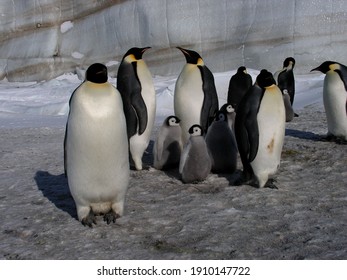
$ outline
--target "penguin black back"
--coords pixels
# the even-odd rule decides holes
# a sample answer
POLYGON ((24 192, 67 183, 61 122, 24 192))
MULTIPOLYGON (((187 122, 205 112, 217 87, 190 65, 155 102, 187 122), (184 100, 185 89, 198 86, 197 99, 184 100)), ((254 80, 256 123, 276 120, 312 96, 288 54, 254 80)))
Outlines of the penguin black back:
POLYGON ((127 123, 127 133, 129 138, 136 134, 137 132, 141 135, 145 130, 147 126, 148 118, 146 105, 141 94, 142 86, 139 78, 137 74, 137 60, 141 60, 143 53, 151 47, 140 48, 134 47, 126 52, 119 67, 117 75, 117 87, 122 97, 124 109, 125 114, 127 123))
POLYGON ((284 60, 283 65, 283 69, 278 75, 278 86, 282 92, 286 89, 287 90, 290 97, 291 106, 292 105, 294 101, 295 89, 295 81, 294 76, 293 69, 295 65, 295 60, 293 57, 289 57, 284 60))
POLYGON ((231 77, 229 84, 227 102, 233 106, 236 111, 238 106, 242 98, 246 93, 248 90, 252 85, 252 77, 248 74, 245 66, 240 66, 242 67, 239 67, 236 74, 231 77))

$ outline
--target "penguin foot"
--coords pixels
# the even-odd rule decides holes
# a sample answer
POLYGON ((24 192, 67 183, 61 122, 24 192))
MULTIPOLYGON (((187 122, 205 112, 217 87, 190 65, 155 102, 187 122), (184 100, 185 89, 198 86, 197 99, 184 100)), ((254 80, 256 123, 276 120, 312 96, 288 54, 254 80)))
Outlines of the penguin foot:
POLYGON ((346 140, 341 137, 336 136, 331 134, 327 135, 324 139, 326 141, 331 142, 335 142, 336 144, 345 145, 347 144, 347 140, 346 140))
POLYGON ((239 178, 234 181, 233 185, 236 186, 246 185, 255 186, 255 182, 256 183, 254 179, 253 178, 249 178, 244 175, 241 175, 239 178))
POLYGON ((299 117, 299 115, 298 114, 294 112, 294 117, 299 117))
POLYGON ((273 183, 277 181, 274 179, 269 179, 265 185, 264 188, 277 189, 279 188, 273 183))
POLYGON ((85 226, 89 226, 91 229, 93 226, 94 223, 96 226, 97 222, 96 224, 96 219, 95 215, 91 209, 89 213, 89 215, 82 219, 81 224, 85 226))
POLYGON ((120 215, 116 213, 112 210, 111 210, 103 216, 105 217, 103 218, 106 223, 109 224, 112 222, 115 223, 117 218, 121 217, 120 216, 120 215))

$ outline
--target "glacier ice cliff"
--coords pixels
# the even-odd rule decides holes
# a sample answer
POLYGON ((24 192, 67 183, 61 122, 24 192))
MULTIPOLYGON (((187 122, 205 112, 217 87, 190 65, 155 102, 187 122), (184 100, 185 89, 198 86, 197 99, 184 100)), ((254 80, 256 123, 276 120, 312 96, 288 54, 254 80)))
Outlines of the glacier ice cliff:
POLYGON ((180 46, 197 50, 213 73, 237 69, 240 64, 255 69, 266 68, 273 72, 281 68, 284 57, 293 56, 297 60, 296 71, 304 73, 325 60, 335 60, 346 64, 347 16, 347 2, 343 0, 315 0, 309 1, 295 0, 151 0, 1 0, 0 7, 0 80, 6 77, 10 81, 33 81, 48 80, 64 73, 86 68, 90 64, 96 62, 109 63, 111 75, 116 76, 118 64, 124 53, 132 46, 144 47, 150 45, 153 49, 144 56, 153 74, 178 74, 185 60, 181 53, 173 47, 180 46))

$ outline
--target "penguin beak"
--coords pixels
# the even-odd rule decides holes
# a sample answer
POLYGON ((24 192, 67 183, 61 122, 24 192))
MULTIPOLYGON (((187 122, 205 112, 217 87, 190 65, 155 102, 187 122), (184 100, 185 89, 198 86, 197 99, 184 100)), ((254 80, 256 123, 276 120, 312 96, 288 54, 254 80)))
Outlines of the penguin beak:
POLYGON ((316 71, 320 71, 318 66, 317 68, 315 68, 309 71, 311 72, 316 71))
POLYGON ((141 52, 142 54, 146 51, 152 47, 144 47, 146 48, 142 48, 141 52))
POLYGON ((186 56, 190 56, 190 54, 187 50, 180 47, 175 47, 178 49, 186 56))

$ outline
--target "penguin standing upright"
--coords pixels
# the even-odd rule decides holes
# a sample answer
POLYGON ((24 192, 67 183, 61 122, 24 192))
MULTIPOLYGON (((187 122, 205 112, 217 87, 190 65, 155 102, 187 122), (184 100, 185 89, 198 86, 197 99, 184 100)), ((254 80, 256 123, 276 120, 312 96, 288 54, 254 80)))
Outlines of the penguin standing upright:
MULTIPOLYGON (((294 73, 295 59, 292 57, 288 57, 284 60, 283 65, 283 69, 277 71, 274 75, 275 80, 277 80, 277 84, 283 94, 284 102, 286 102, 286 97, 284 91, 286 90, 289 97, 290 103, 288 104, 285 103, 286 115, 289 116, 293 113, 295 117, 298 117, 298 114, 294 113, 293 109, 293 105, 295 94, 295 82, 294 73)), ((294 118, 289 117, 286 121, 288 122, 292 120, 294 118)))
POLYGON ((229 83, 227 101, 230 105, 231 104, 236 111, 237 113, 237 108, 242 98, 246 93, 252 85, 252 78, 247 72, 247 70, 245 66, 240 66, 242 67, 239 67, 235 75, 232 76, 229 83))
POLYGON ((337 62, 331 61, 326 61, 318 67, 311 70, 312 71, 320 71, 326 75, 324 80, 323 93, 323 101, 325 109, 327 119, 328 131, 328 140, 336 140, 339 142, 346 143, 347 139, 347 67, 344 65, 337 62))
POLYGON ((207 67, 199 54, 193 50, 189 50, 178 47, 184 55, 187 62, 183 68, 176 82, 174 97, 174 110, 177 117, 181 119, 182 135, 183 145, 189 140, 189 130, 192 125, 199 124, 205 133, 208 127, 211 123, 218 109, 218 98, 213 75, 207 67))
POLYGON ((215 121, 211 125, 208 130, 205 140, 209 151, 211 156, 212 166, 212 172, 217 173, 232 173, 236 170, 237 164, 237 146, 235 137, 233 131, 228 124, 227 116, 224 111, 219 111, 216 116, 215 121))
POLYGON ((179 167, 179 172, 184 183, 192 183, 202 181, 206 179, 211 170, 211 160, 205 140, 203 134, 203 130, 201 126, 196 124, 192 126, 189 130, 190 137, 188 141, 185 145, 181 157, 179 167))
POLYGON ((243 167, 243 177, 241 183, 248 183, 255 179, 260 187, 270 187, 277 188, 268 178, 275 173, 279 167, 285 132, 285 111, 283 99, 281 91, 276 85, 275 81, 271 73, 263 69, 258 76, 256 83, 247 93, 241 102, 239 108, 240 108, 236 114, 235 127, 235 132, 239 151, 243 167))
POLYGON ((153 153, 154 161, 153 166, 157 169, 166 169, 178 167, 179 165, 180 158, 183 147, 182 143, 180 121, 176 116, 168 116, 164 121, 160 128, 154 143, 153 149, 153 153))
POLYGON ((293 105, 295 94, 295 81, 294 74, 293 70, 295 65, 295 59, 292 57, 288 57, 284 60, 283 65, 283 69, 282 69, 274 74, 275 80, 277 77, 277 84, 281 91, 285 90, 285 88, 288 92, 290 98, 290 102, 292 106, 293 105))
POLYGON ((151 74, 146 64, 142 58, 143 54, 149 47, 144 48, 132 48, 127 51, 123 58, 118 70, 117 79, 117 87, 122 97, 127 126, 127 131, 129 142, 129 146, 130 154, 135 166, 136 170, 142 170, 142 157, 149 143, 152 129, 154 124, 156 107, 156 99, 155 90, 151 74))
POLYGON ((90 226, 96 222, 95 214, 104 214, 104 219, 107 223, 114 222, 116 218, 123 214, 125 197, 129 180, 129 163, 126 124, 121 96, 116 88, 108 82, 107 70, 106 66, 96 63, 87 68, 85 81, 74 91, 69 102, 70 108, 66 128, 64 144, 64 159, 65 171, 68 181, 69 188, 76 205, 78 217, 82 224, 90 226))

